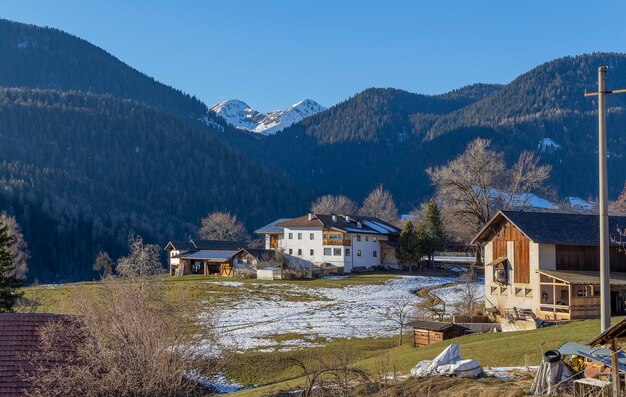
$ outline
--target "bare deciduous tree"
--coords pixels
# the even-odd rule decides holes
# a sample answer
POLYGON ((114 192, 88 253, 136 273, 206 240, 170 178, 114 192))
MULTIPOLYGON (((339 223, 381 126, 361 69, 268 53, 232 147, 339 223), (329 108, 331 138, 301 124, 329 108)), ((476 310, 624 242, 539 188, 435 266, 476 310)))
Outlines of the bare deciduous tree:
POLYGON ((612 214, 619 215, 626 215, 626 182, 620 194, 616 200, 610 203, 610 210, 612 214))
POLYGON ((403 341, 404 327, 414 312, 414 305, 413 300, 407 297, 408 298, 401 298, 393 302, 390 307, 388 307, 385 313, 385 318, 391 321, 396 324, 399 330, 399 341, 398 346, 402 345, 403 341))
POLYGON ((160 261, 161 249, 158 245, 152 244, 144 244, 141 236, 131 236, 128 241, 129 249, 129 255, 118 259, 116 268, 116 272, 122 276, 129 277, 142 277, 158 274, 164 272, 160 261))
POLYGON ((0 214, 0 227, 5 226, 7 227, 7 232, 12 241, 9 250, 10 254, 14 257, 13 262, 14 274, 18 279, 22 280, 26 279, 26 275, 28 271, 28 261, 30 258, 30 254, 28 247, 16 218, 10 215, 5 211, 0 214))
POLYGON ((365 216, 375 217, 391 224, 397 224, 399 217, 397 208, 392 195, 389 191, 384 189, 382 185, 379 185, 366 197, 361 208, 359 210, 359 214, 365 216))
POLYGON ((342 396, 347 397, 355 394, 350 392, 352 388, 359 384, 365 384, 369 382, 369 376, 366 371, 352 365, 350 354, 343 352, 336 353, 330 358, 321 359, 318 357, 313 357, 305 352, 299 355, 292 357, 287 360, 287 364, 300 369, 306 381, 306 385, 304 389, 301 393, 301 397, 328 396, 342 396))
POLYGON ((34 397, 55 396, 83 396, 92 397, 125 396, 185 396, 196 395, 197 379, 190 375, 207 369, 198 367, 198 346, 215 337, 210 329, 194 327, 192 314, 187 309, 189 305, 177 305, 165 300, 163 288, 155 283, 140 283, 135 280, 109 278, 97 289, 77 294, 76 309, 77 317, 70 321, 52 321, 41 332, 41 353, 32 358, 38 370, 29 380, 34 387, 30 395, 34 397))
POLYGON ((333 214, 337 214, 350 215, 356 213, 358 207, 356 203, 344 195, 325 195, 318 198, 311 204, 310 211, 314 213, 326 215, 333 214))
POLYGON ((436 189, 438 200, 443 206, 442 215, 445 220, 450 215, 454 223, 462 227, 465 239, 476 234, 499 209, 522 209, 528 207, 533 196, 533 192, 542 191, 551 170, 551 166, 540 166, 534 154, 527 152, 522 153, 517 162, 511 169, 507 169, 503 154, 489 149, 490 141, 485 139, 477 138, 469 144, 464 153, 444 166, 429 169, 428 173, 436 189))
POLYGON ((239 221, 236 216, 225 212, 213 212, 203 219, 202 220, 202 225, 199 234, 203 239, 218 240, 246 240, 248 237, 245 227, 242 222, 239 221))
POLYGON ((95 261, 92 266, 93 270, 101 274, 101 276, 106 277, 112 275, 113 271, 113 263, 108 253, 101 250, 97 255, 95 261))
POLYGON ((465 273, 460 278, 464 281, 461 285, 461 294, 456 308, 457 314, 472 316, 476 314, 480 305, 481 292, 483 288, 482 284, 476 283, 475 273, 473 270, 465 273))
POLYGON ((447 307, 445 301, 435 294, 429 291, 428 295, 417 305, 417 309, 421 312, 420 315, 424 315, 427 313, 431 318, 436 320, 443 321, 446 314, 447 307))

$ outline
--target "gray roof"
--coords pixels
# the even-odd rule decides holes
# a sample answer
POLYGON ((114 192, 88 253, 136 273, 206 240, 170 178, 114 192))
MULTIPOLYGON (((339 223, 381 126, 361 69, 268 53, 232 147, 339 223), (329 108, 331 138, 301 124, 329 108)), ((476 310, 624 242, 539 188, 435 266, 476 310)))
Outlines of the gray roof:
POLYGON ((248 247, 248 243, 244 241, 218 240, 207 240, 199 239, 195 240, 191 239, 188 241, 170 241, 165 247, 167 250, 169 246, 175 250, 183 251, 206 250, 240 250, 248 247))
POLYGON ((303 216, 279 223, 279 226, 288 227, 324 227, 348 233, 367 234, 392 235, 397 235, 401 232, 399 228, 375 217, 369 217, 357 215, 336 215, 334 220, 333 215, 313 214, 310 220, 308 214, 303 216))
MULTIPOLYGON (((565 282, 570 284, 600 285, 600 276, 599 272, 589 271, 578 271, 550 270, 540 269, 536 272, 565 282)), ((626 286, 626 273, 616 272, 610 272, 610 285, 617 286, 626 286)))
MULTIPOLYGON (((481 243, 488 240, 491 233, 501 222, 508 220, 516 226, 525 235, 535 243, 548 244, 594 246, 599 246, 599 217, 594 215, 559 213, 512 211, 499 211, 474 238, 473 243, 481 243)), ((613 239, 619 239, 618 229, 626 228, 626 217, 620 216, 609 216, 609 233, 613 239)))
POLYGON ((290 218, 280 218, 256 230, 255 229, 255 233, 260 234, 279 234, 283 233, 284 229, 283 227, 276 225, 279 223, 284 222, 290 220, 290 218))
POLYGON ((202 250, 238 250, 243 249, 248 247, 248 243, 244 241, 218 240, 205 240, 200 239, 196 240, 191 240, 197 249, 202 250))
POLYGON ((425 329, 435 331, 442 331, 449 328, 453 327, 457 327, 462 328, 467 330, 467 328, 457 324, 444 322, 434 321, 426 321, 419 320, 408 323, 407 326, 419 329, 425 329))
POLYGON ((167 245, 166 243, 165 250, 166 248, 167 250, 170 245, 174 250, 184 251, 188 251, 193 250, 196 248, 194 244, 190 241, 170 241, 167 245))
POLYGON ((193 260, 204 260, 209 261, 222 262, 228 260, 240 252, 240 250, 230 251, 218 251, 202 250, 198 250, 174 256, 177 258, 193 260))
POLYGON ((276 255, 276 251, 269 249, 262 249, 257 248, 253 249, 246 249, 244 250, 253 256, 258 259, 264 260, 268 260, 273 259, 276 255))

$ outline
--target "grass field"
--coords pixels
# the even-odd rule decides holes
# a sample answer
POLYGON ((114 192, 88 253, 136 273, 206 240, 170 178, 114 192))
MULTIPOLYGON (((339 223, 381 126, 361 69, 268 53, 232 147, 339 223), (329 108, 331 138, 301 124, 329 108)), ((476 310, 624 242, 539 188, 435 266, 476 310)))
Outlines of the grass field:
MULTIPOLYGON (((341 338, 328 340, 314 335, 307 335, 301 332, 282 332, 271 336, 276 342, 287 344, 295 340, 309 340, 320 346, 288 351, 261 349, 251 349, 230 354, 223 371, 228 380, 246 386, 259 386, 238 392, 233 396, 261 396, 273 391, 290 389, 304 383, 301 371, 293 365, 293 360, 300 359, 307 361, 328 361, 340 356, 348 356, 352 365, 373 374, 380 373, 383 369, 406 374, 421 360, 435 358, 451 341, 424 347, 414 348, 408 343, 397 347, 397 338, 341 338)), ((545 342, 545 349, 554 349, 566 341, 586 342, 599 332, 599 321, 589 320, 536 330, 510 333, 495 333, 466 336, 453 340, 460 344, 462 357, 478 360, 484 367, 537 365, 541 358, 541 344, 545 342)), ((172 300, 187 301, 191 303, 238 299, 250 294, 273 300, 280 288, 262 288, 266 284, 276 287, 276 282, 268 281, 199 276, 188 276, 181 278, 160 277, 165 292, 172 300), (240 285, 246 288, 234 288, 233 285, 240 285)), ((89 291, 99 287, 98 281, 72 284, 32 286, 24 289, 25 300, 30 303, 21 308, 25 311, 64 313, 73 313, 72 302, 77 291, 82 290, 89 291)), ((392 274, 367 274, 325 279, 284 281, 307 289, 324 288, 342 288, 367 285, 380 285, 396 277, 392 274)), ((293 299, 304 302, 311 298, 306 293, 296 296, 282 296, 281 299, 293 299)), ((498 390, 499 382, 492 385, 498 390)))
MULTIPOLYGON (((451 343, 455 342, 460 345, 462 357, 477 360, 484 367, 539 365, 541 358, 541 344, 545 343, 545 350, 558 348, 563 342, 586 342, 599 333, 599 320, 587 320, 530 331, 471 335, 424 347, 414 348, 409 344, 401 346, 389 347, 394 342, 381 340, 373 341, 365 339, 353 339, 348 349, 359 351, 363 349, 368 357, 354 361, 353 365, 375 375, 383 365, 390 369, 395 367, 401 373, 405 374, 421 360, 432 359, 451 343)), ((291 389, 303 384, 305 380, 301 377, 287 379, 282 377, 295 373, 282 370, 273 374, 275 381, 269 384, 260 383, 261 387, 239 391, 232 396, 247 397, 260 396, 275 391, 291 389)), ((330 357, 337 350, 321 348, 316 353, 321 357, 330 357)), ((273 359, 279 362, 283 357, 269 354, 262 358, 267 362, 273 359)), ((248 356, 250 366, 255 367, 255 356, 248 356)), ((617 322, 621 318, 616 318, 612 321, 617 322)), ((501 382, 494 382, 495 386, 501 382)))

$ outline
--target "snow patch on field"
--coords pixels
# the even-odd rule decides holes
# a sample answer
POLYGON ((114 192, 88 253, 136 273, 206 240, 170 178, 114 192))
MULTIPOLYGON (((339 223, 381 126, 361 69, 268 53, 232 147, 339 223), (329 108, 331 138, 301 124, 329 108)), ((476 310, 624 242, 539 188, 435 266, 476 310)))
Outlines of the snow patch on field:
MULTIPOLYGON (((431 294, 435 295, 445 301, 447 305, 460 302, 467 296, 466 292, 468 288, 466 284, 460 284, 455 286, 443 288, 436 289, 431 291, 431 294)), ((473 288, 475 295, 474 294, 476 302, 482 302, 484 299, 484 285, 481 281, 476 283, 472 284, 471 288, 473 288)))
MULTIPOLYGON (((392 320, 386 318, 385 314, 392 305, 400 299, 409 299, 417 303, 421 299, 413 293, 417 290, 426 287, 432 287, 458 281, 457 278, 410 276, 392 279, 381 285, 359 285, 340 288, 306 288, 287 283, 247 285, 247 287, 262 287, 262 292, 276 292, 275 296, 257 296, 250 289, 248 294, 224 305, 217 323, 221 341, 226 347, 237 350, 242 350, 254 348, 275 349, 296 348, 300 345, 311 346, 315 338, 329 339, 359 337, 363 338, 392 336, 397 333, 396 326, 392 320), (302 339, 278 341, 272 337, 285 334, 302 335, 302 339), (307 297, 302 302, 295 299, 284 299, 285 295, 292 297, 300 295, 307 297)), ((449 299, 456 299, 461 295, 450 291, 449 299)), ((226 282, 222 285, 232 285, 237 282, 226 282)))
POLYGON ((209 281, 206 283, 212 284, 226 286, 236 287, 240 287, 244 286, 244 283, 242 282, 230 281, 209 281))

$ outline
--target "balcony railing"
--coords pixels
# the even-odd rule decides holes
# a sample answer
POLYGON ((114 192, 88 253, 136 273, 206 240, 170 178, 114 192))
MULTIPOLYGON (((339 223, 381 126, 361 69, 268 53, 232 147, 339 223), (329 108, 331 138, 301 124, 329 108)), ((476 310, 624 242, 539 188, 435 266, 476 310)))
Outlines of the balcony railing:
POLYGON ((323 245, 345 246, 350 246, 351 244, 351 240, 349 239, 329 239, 325 238, 324 240, 323 238, 323 245))

